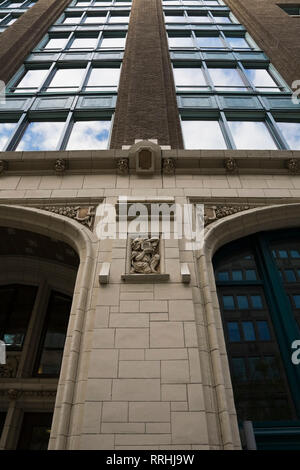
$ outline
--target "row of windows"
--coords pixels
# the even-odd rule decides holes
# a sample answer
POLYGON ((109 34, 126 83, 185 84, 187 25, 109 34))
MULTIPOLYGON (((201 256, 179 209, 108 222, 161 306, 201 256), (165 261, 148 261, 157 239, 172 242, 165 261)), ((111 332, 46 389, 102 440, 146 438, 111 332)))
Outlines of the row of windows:
POLYGON ((252 321, 247 321, 237 322, 231 321, 227 322, 227 326, 228 338, 230 342, 253 341, 267 341, 271 340, 271 335, 267 320, 258 320, 254 322, 252 321))
POLYGON ((49 92, 77 92, 81 90, 88 91, 116 91, 119 82, 120 70, 120 64, 116 64, 115 66, 103 67, 89 66, 65 68, 53 66, 47 68, 31 69, 27 70, 10 89, 11 92, 18 93, 34 93, 42 91, 49 92))
POLYGON ((117 6, 131 6, 131 1, 125 0, 113 0, 109 1, 105 0, 92 0, 88 1, 82 0, 76 0, 70 4, 69 7, 73 7, 73 6, 82 8, 83 7, 94 7, 109 6, 113 4, 117 6))
POLYGON ((50 51, 65 50, 85 50, 106 49, 125 49, 126 35, 125 33, 105 33, 101 32, 88 35, 74 34, 76 33, 55 35, 52 34, 43 39, 38 48, 40 50, 50 51))
POLYGON ((230 116, 226 117, 225 113, 221 113, 219 119, 208 120, 207 118, 190 120, 182 118, 182 123, 183 136, 186 149, 224 149, 228 148, 243 149, 258 149, 275 150, 281 148, 289 148, 295 150, 300 150, 300 121, 294 121, 285 122, 278 120, 275 122, 272 116, 268 113, 267 121, 251 119, 249 115, 234 121, 230 116))
POLYGON ((13 2, 9 1, 5 1, 0 3, 0 9, 4 8, 15 9, 20 9, 29 8, 35 5, 36 2, 31 0, 25 0, 27 1, 13 2))
POLYGON ((185 34, 173 31, 168 33, 169 48, 182 49, 195 49, 228 50, 252 50, 258 48, 248 35, 242 34, 226 33, 225 35, 223 32, 210 34, 209 32, 194 32, 183 35, 185 34))
POLYGON ((24 151, 63 150, 97 149, 107 149, 109 143, 111 124, 111 118, 106 118, 100 119, 96 117, 94 118, 74 117, 71 112, 67 119, 63 118, 55 120, 45 120, 27 121, 24 116, 18 122, 0 122, 0 150, 9 149, 11 150, 24 151))
POLYGON ((237 21, 231 14, 227 14, 224 12, 206 12, 187 10, 174 12, 166 10, 164 12, 165 20, 166 24, 173 23, 191 23, 189 24, 196 23, 237 23, 237 21))
POLYGON ((63 17, 58 20, 57 24, 103 24, 107 23, 111 24, 122 23, 129 23, 129 12, 117 11, 113 12, 109 11, 105 11, 101 12, 97 11, 92 13, 82 12, 79 14, 65 13, 63 17))
POLYGON ((254 68, 250 66, 251 62, 244 66, 239 62, 236 67, 224 67, 209 65, 208 67, 204 61, 201 68, 196 66, 190 67, 173 66, 175 84, 178 91, 191 91, 200 89, 204 91, 212 89, 216 91, 240 91, 244 92, 248 91, 265 92, 279 92, 284 89, 283 85, 275 81, 275 76, 274 78, 266 68, 254 68))
POLYGON ((179 6, 183 5, 192 6, 197 6, 201 7, 202 6, 218 6, 223 5, 225 4, 221 1, 215 0, 163 0, 163 5, 166 6, 179 6))

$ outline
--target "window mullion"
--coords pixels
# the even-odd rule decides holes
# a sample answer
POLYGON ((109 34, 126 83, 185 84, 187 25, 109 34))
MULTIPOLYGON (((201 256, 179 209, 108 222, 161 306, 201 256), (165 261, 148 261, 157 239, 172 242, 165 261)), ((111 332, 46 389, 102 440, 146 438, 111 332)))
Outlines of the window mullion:
POLYGON ((232 134, 228 125, 227 119, 225 113, 222 111, 220 111, 220 118, 221 128, 223 131, 225 141, 229 147, 230 148, 235 150, 237 148, 236 147, 232 134))

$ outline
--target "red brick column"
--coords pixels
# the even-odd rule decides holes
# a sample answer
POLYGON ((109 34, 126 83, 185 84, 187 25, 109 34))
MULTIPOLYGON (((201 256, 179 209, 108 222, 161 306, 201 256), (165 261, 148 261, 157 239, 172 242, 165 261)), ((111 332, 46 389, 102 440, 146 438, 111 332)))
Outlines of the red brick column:
POLYGON ((0 79, 7 83, 23 63, 25 59, 31 51, 38 43, 46 33, 51 25, 52 25, 70 2, 70 0, 38 0, 36 4, 25 13, 12 25, 7 28, 0 36, 0 79))
POLYGON ((158 139, 159 145, 169 145, 173 148, 183 148, 182 138, 171 65, 163 16, 161 0, 133 0, 129 27, 124 58, 121 75, 116 110, 112 135, 111 148, 119 148, 123 145, 132 145, 135 139, 158 139))

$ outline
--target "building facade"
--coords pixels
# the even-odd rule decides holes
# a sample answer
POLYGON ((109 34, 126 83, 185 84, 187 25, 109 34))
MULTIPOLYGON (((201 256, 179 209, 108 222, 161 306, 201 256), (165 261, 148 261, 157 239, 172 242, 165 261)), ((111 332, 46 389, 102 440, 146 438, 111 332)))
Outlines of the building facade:
POLYGON ((300 449, 300 330, 300 105, 297 92, 300 68, 298 37, 300 25, 299 6, 289 0, 278 4, 271 0, 248 3, 243 0, 71 0, 45 0, 17 2, 7 0, 0 3, 0 78, 6 87, 0 98, 0 338, 6 345, 6 362, 0 366, 0 449, 130 450, 137 449, 231 450, 245 448, 300 449), (182 209, 182 235, 178 232, 178 216, 182 209), (196 224, 196 241, 189 236, 196 224))

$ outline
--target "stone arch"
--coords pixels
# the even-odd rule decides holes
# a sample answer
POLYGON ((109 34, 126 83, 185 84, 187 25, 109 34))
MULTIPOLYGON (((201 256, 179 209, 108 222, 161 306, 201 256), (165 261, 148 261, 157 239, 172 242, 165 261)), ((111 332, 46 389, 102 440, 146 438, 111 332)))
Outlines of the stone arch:
POLYGON ((238 427, 234 405, 232 388, 221 317, 218 300, 212 260, 214 253, 222 246, 230 242, 247 236, 257 232, 296 227, 300 227, 300 203, 294 203, 255 208, 234 214, 214 222, 205 229, 203 249, 198 252, 197 259, 199 278, 199 285, 203 296, 204 314, 207 326, 207 336, 214 387, 216 392, 217 411, 219 418, 224 449, 233 449, 239 446, 239 437, 238 427))
POLYGON ((39 209, 18 206, 0 205, 0 226, 26 230, 54 238, 67 243, 77 252, 80 260, 74 291, 71 313, 73 324, 68 353, 64 355, 58 386, 49 448, 56 449, 66 449, 71 413, 73 409, 76 379, 79 371, 79 360, 80 354, 83 349, 84 337, 84 325, 92 294, 93 277, 95 272, 96 258, 95 254, 98 241, 96 237, 88 228, 69 218, 39 209))

